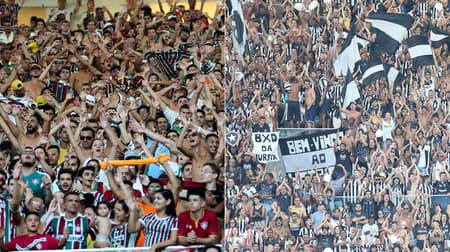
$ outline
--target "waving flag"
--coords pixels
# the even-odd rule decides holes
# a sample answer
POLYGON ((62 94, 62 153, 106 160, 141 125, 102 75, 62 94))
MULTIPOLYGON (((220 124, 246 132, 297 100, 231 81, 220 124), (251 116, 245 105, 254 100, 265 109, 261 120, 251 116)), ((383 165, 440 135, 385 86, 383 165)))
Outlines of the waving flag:
POLYGON ((354 34, 350 34, 352 35, 348 35, 344 43, 340 52, 336 58, 334 63, 334 67, 336 76, 340 75, 347 74, 347 71, 354 72, 354 67, 356 62, 360 60, 361 58, 359 51, 359 47, 361 46, 363 47, 370 43, 368 41, 363 39, 354 34))
POLYGON ((445 43, 449 43, 450 41, 450 33, 434 26, 432 26, 431 29, 430 35, 431 45, 433 48, 437 48, 444 44, 445 43))
POLYGON ((394 85, 401 85, 402 83, 405 79, 404 75, 399 72, 395 67, 390 65, 384 64, 384 68, 387 78, 388 81, 391 86, 394 85))
POLYGON ((364 87, 369 84, 377 80, 386 76, 385 73, 384 68, 382 63, 376 61, 372 61, 370 62, 369 62, 366 70, 363 75, 362 80, 361 78, 362 87, 364 87))
POLYGON ((376 33, 376 40, 374 44, 380 50, 387 52, 392 55, 398 48, 398 47, 407 36, 408 34, 408 30, 414 22, 414 18, 408 15, 403 14, 391 13, 370 13, 366 21, 372 24, 372 32, 376 33))
POLYGON ((231 34, 233 41, 233 45, 235 49, 239 54, 239 55, 243 57, 245 50, 247 42, 247 34, 246 27, 241 4, 239 0, 226 0, 227 8, 227 12, 232 21, 232 25, 231 34))
POLYGON ((344 92, 343 90, 344 96, 343 107, 346 108, 353 102, 357 103, 357 102, 360 98, 360 93, 350 71, 348 71, 346 77, 346 83, 344 87, 344 92))
POLYGON ((413 68, 416 69, 421 66, 433 65, 435 64, 432 52, 431 47, 428 43, 427 37, 423 36, 416 35, 411 37, 406 40, 407 44, 409 53, 411 57, 413 68))

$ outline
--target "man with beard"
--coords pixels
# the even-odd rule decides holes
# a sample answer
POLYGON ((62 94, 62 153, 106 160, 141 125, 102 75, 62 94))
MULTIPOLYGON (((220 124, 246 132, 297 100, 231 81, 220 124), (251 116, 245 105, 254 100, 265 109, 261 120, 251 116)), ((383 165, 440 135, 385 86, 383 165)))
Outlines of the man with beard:
MULTIPOLYGON (((54 127, 50 130, 49 134, 49 138, 50 142, 51 143, 55 144, 55 150, 57 146, 59 151, 57 163, 58 165, 63 164, 66 158, 66 154, 73 148, 71 148, 70 139, 66 128, 62 127, 63 125, 61 122, 54 127)), ((47 152, 49 152, 50 147, 53 147, 51 146, 47 148, 47 152)), ((73 127, 72 130, 74 130, 73 127)))
POLYGON ((28 146, 22 151, 21 157, 21 161, 23 168, 22 175, 22 179, 24 183, 28 185, 28 188, 32 190, 34 196, 43 199, 48 195, 50 195, 49 191, 50 191, 51 178, 46 174, 36 171, 36 158, 35 153, 32 147, 28 146))
POLYGON ((64 120, 65 127, 69 136, 71 142, 74 149, 81 161, 82 162, 83 162, 89 157, 92 155, 92 145, 95 139, 94 140, 95 135, 95 131, 92 128, 88 127, 83 127, 81 130, 79 137, 80 141, 79 142, 79 146, 75 144, 74 134, 70 125, 67 119, 65 122, 64 120))
POLYGON ((58 163, 60 152, 59 147, 56 145, 51 145, 46 149, 47 155, 47 160, 46 160, 51 169, 54 171, 58 168, 59 164, 58 163))
POLYGON ((219 150, 223 150, 223 148, 221 148, 224 144, 223 140, 224 138, 219 139, 218 135, 214 133, 211 133, 205 136, 205 143, 208 151, 211 156, 214 157, 213 162, 219 165, 222 161, 223 163, 224 156, 224 152, 222 151, 219 152, 219 150))
POLYGON ((13 123, 5 112, 3 108, 0 108, 0 117, 7 123, 3 125, 8 129, 4 130, 8 138, 12 142, 16 140, 22 149, 26 146, 38 146, 42 135, 48 134, 50 127, 50 118, 46 114, 39 110, 35 110, 33 114, 31 114, 25 122, 22 122, 18 115, 16 115, 16 124, 13 123), (25 123, 26 129, 24 133, 21 129, 24 123, 25 123), (39 127, 41 125, 42 129, 39 133, 39 127))

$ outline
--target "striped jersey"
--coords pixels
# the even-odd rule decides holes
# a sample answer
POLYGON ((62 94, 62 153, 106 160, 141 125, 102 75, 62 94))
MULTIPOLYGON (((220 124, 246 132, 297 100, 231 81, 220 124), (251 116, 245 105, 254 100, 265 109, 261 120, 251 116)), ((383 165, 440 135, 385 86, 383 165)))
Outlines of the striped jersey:
POLYGON ((174 216, 169 216, 164 218, 160 218, 155 214, 148 214, 143 217, 139 220, 144 227, 144 234, 145 232, 144 241, 144 246, 150 247, 155 244, 168 240, 170 237, 171 230, 172 231, 178 230, 178 218, 174 216))
POLYGON ((68 93, 70 93, 72 89, 71 85, 62 81, 51 80, 50 82, 49 80, 48 86, 51 90, 55 97, 58 102, 63 102, 65 99, 68 93))
POLYGON ((13 219, 13 215, 14 215, 10 207, 10 202, 2 197, 0 197, 0 228, 5 230, 5 234, 3 240, 5 243, 10 241, 14 236, 15 238, 15 227, 13 219))
POLYGON ((189 57, 192 55, 188 52, 186 52, 176 48, 173 48, 167 51, 160 50, 148 53, 144 57, 149 64, 156 66, 169 78, 175 78, 178 74, 176 68, 177 63, 181 61, 183 57, 189 57))
POLYGON ((44 233, 46 234, 50 234, 54 237, 60 240, 64 238, 64 229, 68 229, 69 233, 69 237, 65 245, 64 249, 85 249, 87 246, 87 237, 89 230, 89 222, 88 218, 79 214, 79 215, 72 219, 69 219, 64 216, 58 216, 52 219, 52 220, 47 226, 44 233))
POLYGON ((109 240, 111 244, 111 247, 116 248, 135 247, 136 245, 136 241, 139 233, 138 232, 134 233, 129 233, 128 228, 128 223, 121 225, 113 225, 113 226, 110 233, 109 240))

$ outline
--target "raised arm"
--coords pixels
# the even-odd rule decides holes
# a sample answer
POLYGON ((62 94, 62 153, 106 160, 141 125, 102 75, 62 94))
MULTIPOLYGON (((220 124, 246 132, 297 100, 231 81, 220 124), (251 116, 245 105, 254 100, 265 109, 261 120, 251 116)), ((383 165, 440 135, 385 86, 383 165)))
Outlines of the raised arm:
POLYGON ((70 126, 70 119, 66 117, 63 120, 63 124, 66 129, 70 142, 75 151, 75 152, 80 159, 82 163, 87 159, 87 158, 82 151, 75 139, 74 134, 71 127, 70 126))
POLYGON ((16 136, 19 135, 14 133, 15 130, 17 133, 17 129, 15 128, 10 128, 6 120, 9 120, 9 118, 4 119, 4 112, 0 105, 0 126, 4 131, 7 137, 13 146, 15 148, 20 150, 23 149, 22 143, 19 143, 19 142, 16 136))
POLYGON ((130 197, 126 199, 125 202, 129 209, 128 228, 128 232, 130 233, 134 233, 140 231, 143 227, 140 221, 139 220, 138 212, 135 201, 130 197))

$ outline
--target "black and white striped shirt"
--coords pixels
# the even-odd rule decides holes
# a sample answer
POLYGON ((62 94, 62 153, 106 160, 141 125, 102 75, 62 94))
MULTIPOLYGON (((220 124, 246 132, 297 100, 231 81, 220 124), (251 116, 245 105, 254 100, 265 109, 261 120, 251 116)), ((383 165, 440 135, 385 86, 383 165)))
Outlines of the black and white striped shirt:
POLYGON ((347 202, 354 204, 360 201, 360 195, 361 197, 363 192, 362 187, 362 183, 359 181, 354 180, 350 180, 348 183, 347 190, 346 189, 343 193, 344 201, 347 202))
POLYGON ((417 4, 417 9, 418 13, 420 16, 424 16, 428 14, 430 10, 430 7, 428 3, 426 2, 420 2, 418 3, 417 4))

